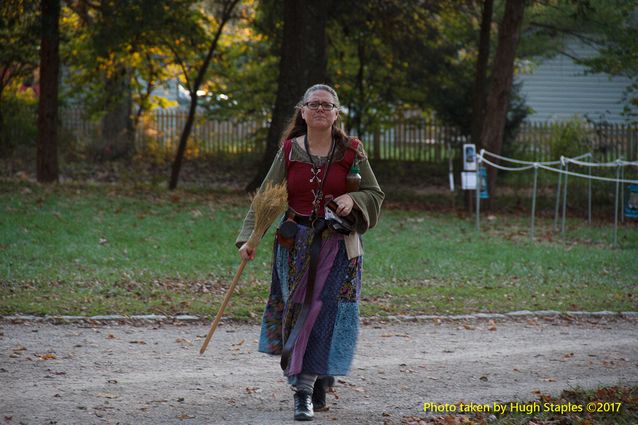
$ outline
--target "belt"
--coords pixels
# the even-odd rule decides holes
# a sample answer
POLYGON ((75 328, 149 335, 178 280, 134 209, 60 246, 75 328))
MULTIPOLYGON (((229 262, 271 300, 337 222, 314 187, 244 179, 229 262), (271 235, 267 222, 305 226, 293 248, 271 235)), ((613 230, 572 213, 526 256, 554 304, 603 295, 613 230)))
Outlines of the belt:
POLYGON ((295 215, 291 217, 297 224, 308 227, 312 227, 312 224, 311 217, 302 215, 294 214, 295 215))

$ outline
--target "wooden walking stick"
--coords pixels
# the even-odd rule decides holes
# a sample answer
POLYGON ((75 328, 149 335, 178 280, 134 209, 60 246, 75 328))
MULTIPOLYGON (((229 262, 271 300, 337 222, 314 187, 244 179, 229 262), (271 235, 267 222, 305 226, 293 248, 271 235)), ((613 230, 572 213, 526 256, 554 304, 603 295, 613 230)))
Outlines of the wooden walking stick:
MULTIPOLYGON (((270 226, 287 208, 288 204, 286 183, 275 185, 274 186, 268 182, 264 190, 256 194, 252 202, 252 206, 255 216, 255 222, 253 230, 247 244, 253 250, 257 248, 262 237, 270 226)), ((220 321, 226 307, 229 302, 235 287, 247 263, 247 260, 242 260, 235 276, 227 291, 221 306, 211 326, 199 352, 201 356, 205 351, 220 321)))

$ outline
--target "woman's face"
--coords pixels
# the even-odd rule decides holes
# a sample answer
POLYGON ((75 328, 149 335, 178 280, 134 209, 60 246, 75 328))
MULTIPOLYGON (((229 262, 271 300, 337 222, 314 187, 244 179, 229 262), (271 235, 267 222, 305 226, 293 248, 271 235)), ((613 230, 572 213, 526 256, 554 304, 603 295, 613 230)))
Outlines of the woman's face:
POLYGON ((327 110, 321 107, 313 111, 307 104, 335 104, 335 100, 331 94, 324 90, 316 90, 311 93, 301 109, 302 118, 306 121, 306 123, 309 128, 320 129, 331 128, 338 117, 338 108, 327 110))

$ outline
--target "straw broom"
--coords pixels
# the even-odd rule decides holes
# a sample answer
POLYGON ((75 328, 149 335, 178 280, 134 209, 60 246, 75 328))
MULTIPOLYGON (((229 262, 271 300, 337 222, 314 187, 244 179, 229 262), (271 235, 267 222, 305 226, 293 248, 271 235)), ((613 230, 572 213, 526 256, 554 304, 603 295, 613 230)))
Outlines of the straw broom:
MULTIPOLYGON (((252 202, 252 206, 255 216, 255 222, 253 230, 247 244, 253 250, 257 248, 262 237, 273 222, 287 209, 288 203, 286 184, 272 185, 269 181, 264 189, 256 194, 252 202)), ((209 330, 206 338, 200 350, 200 355, 204 353, 219 323, 236 285, 247 263, 247 260, 242 260, 233 281, 228 289, 222 304, 209 330)))

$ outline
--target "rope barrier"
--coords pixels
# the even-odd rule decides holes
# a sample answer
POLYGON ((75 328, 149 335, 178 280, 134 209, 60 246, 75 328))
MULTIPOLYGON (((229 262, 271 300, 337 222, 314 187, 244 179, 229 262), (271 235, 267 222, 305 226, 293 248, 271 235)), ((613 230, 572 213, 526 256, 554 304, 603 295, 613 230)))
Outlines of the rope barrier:
MULTIPOLYGON (((624 166, 638 166, 638 161, 629 162, 619 159, 613 162, 603 163, 585 162, 579 160, 586 157, 592 158, 592 154, 588 153, 572 158, 561 156, 559 161, 532 162, 513 159, 491 153, 482 149, 476 159, 478 164, 484 163, 498 169, 508 171, 522 171, 534 169, 534 181, 530 230, 530 239, 534 241, 535 231, 536 194, 537 189, 538 169, 551 171, 559 174, 556 202, 556 209, 554 221, 554 229, 557 229, 558 212, 562 178, 564 174, 563 212, 561 233, 564 237, 567 205, 567 177, 571 176, 584 178, 589 181, 589 208, 588 217, 591 224, 591 184, 592 180, 616 183, 615 194, 613 244, 614 248, 618 246, 617 232, 619 211, 622 208, 619 203, 620 184, 638 184, 638 180, 624 179, 624 166), (616 167, 616 178, 591 175, 592 167, 616 167), (520 167, 508 167, 497 164, 485 158, 485 154, 501 160, 524 165, 520 167), (567 170, 570 163, 581 166, 589 167, 589 175, 567 170), (560 165, 560 169, 554 168, 548 165, 560 165)), ((480 179, 477 179, 476 194, 476 229, 480 232, 480 179)))
MULTIPOLYGON (((493 163, 484 157, 483 154, 496 155, 482 149, 477 158, 479 164, 484 162, 489 165, 495 168, 506 171, 522 171, 535 168, 539 168, 558 173, 593 180, 632 184, 638 184, 638 180, 632 180, 616 178, 612 178, 583 174, 571 171, 553 168, 546 165, 549 162, 523 162, 531 165, 520 167, 508 167, 493 163)), ((567 163, 573 163, 578 164, 581 162, 571 158, 561 157, 561 161, 552 161, 552 164, 563 164, 563 159, 567 163)), ((613 165, 620 166, 617 164, 626 163, 632 165, 638 165, 638 162, 617 161, 613 165)), ((596 163, 582 163, 587 165, 596 163)), ((509 158, 501 157, 507 159, 509 158)))
POLYGON ((593 180, 620 183, 638 184, 638 180, 630 180, 609 178, 598 176, 583 174, 565 170, 561 170, 539 164, 538 167, 546 170, 568 175, 585 178, 593 180))
POLYGON ((534 165, 530 165, 521 167, 507 167, 496 164, 486 159, 479 155, 478 160, 479 164, 483 162, 487 163, 495 168, 507 171, 519 171, 528 170, 534 168, 534 165))
MULTIPOLYGON (((490 152, 483 149, 482 149, 479 156, 483 157, 483 154, 488 154, 488 155, 498 159, 514 163, 521 164, 531 165, 535 163, 536 162, 524 161, 506 157, 496 154, 490 152)), ((556 165, 561 163, 560 159, 557 161, 551 161, 543 162, 543 164, 550 165, 556 165)))
MULTIPOLYGON (((514 163, 521 164, 532 165, 536 163, 546 165, 554 165, 563 164, 563 157, 561 157, 561 160, 551 161, 543 161, 539 162, 519 160, 517 159, 506 157, 486 151, 485 149, 481 149, 480 156, 483 157, 483 154, 488 154, 488 155, 498 159, 514 163)), ((592 157, 592 154, 590 152, 571 158, 567 158, 570 159, 576 160, 587 157, 592 157)))
POLYGON ((638 166, 638 161, 628 162, 630 161, 617 160, 613 162, 601 163, 587 162, 579 161, 575 158, 561 157, 561 160, 578 165, 582 166, 593 167, 617 167, 634 166, 638 166))

